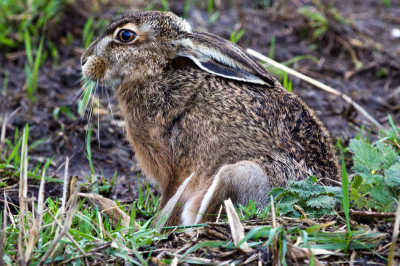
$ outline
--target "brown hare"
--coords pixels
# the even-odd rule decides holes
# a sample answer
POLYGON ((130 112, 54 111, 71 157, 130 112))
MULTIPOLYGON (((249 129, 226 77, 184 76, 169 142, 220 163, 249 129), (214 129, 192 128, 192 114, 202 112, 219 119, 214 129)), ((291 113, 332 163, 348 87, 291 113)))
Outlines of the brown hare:
POLYGON ((218 213, 223 200, 231 198, 233 202, 247 205, 250 199, 266 205, 268 192, 274 187, 287 185, 288 180, 301 180, 315 174, 323 184, 331 184, 331 180, 339 180, 338 167, 329 134, 312 110, 294 94, 286 91, 279 82, 241 48, 230 42, 212 34, 196 31, 184 20, 169 12, 149 11, 123 15, 109 26, 85 51, 81 59, 83 75, 88 79, 112 88, 122 108, 129 138, 139 163, 146 176, 159 184, 162 194, 160 209, 165 208, 164 213, 169 212, 168 225, 201 223, 215 219, 211 214, 218 213))

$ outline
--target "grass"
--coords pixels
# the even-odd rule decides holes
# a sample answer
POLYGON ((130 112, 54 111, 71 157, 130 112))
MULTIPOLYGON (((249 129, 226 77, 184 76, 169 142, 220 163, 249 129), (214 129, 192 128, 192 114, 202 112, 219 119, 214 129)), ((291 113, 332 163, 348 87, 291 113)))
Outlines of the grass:
POLYGON ((239 32, 233 31, 230 36, 230 41, 236 44, 238 43, 238 42, 242 37, 245 32, 245 29, 240 29, 242 30, 237 31, 239 32))
POLYGON ((32 48, 32 44, 31 39, 28 32, 25 32, 25 50, 27 54, 28 60, 28 64, 25 64, 25 70, 27 78, 26 87, 27 93, 29 98, 31 102, 31 113, 32 111, 32 106, 35 102, 37 87, 39 67, 43 61, 42 55, 43 53, 44 37, 43 35, 41 39, 38 48, 32 48), (35 58, 34 55, 32 55, 35 54, 35 58))
POLYGON ((0 6, 0 47, 3 49, 9 50, 17 48, 26 41, 25 33, 34 37, 34 43, 38 43, 40 38, 39 30, 46 29, 51 24, 56 24, 59 20, 61 16, 62 4, 62 0, 36 0, 32 1, 22 0, 4 0, 0 6))

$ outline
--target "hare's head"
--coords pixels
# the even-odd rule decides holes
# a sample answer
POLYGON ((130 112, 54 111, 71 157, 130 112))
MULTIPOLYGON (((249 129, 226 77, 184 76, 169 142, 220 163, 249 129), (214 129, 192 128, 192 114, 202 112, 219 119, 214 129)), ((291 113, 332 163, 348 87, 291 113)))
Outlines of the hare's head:
POLYGON ((212 34, 194 31, 186 21, 169 12, 150 11, 123 15, 117 20, 109 25, 103 34, 93 41, 82 56, 81 60, 83 73, 86 78, 99 82, 107 86, 115 88, 127 82, 140 83, 149 81, 153 78, 161 75, 167 65, 175 59, 181 57, 190 58, 201 70, 226 78, 270 86, 274 86, 274 80, 266 70, 254 60, 241 48, 232 43, 212 34))

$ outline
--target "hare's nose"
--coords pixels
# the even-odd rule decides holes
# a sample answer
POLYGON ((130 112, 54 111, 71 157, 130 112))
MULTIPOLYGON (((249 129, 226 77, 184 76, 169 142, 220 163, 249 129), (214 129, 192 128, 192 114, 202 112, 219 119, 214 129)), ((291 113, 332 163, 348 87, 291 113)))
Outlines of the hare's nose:
POLYGON ((88 60, 88 57, 83 58, 82 56, 81 63, 82 68, 88 60))

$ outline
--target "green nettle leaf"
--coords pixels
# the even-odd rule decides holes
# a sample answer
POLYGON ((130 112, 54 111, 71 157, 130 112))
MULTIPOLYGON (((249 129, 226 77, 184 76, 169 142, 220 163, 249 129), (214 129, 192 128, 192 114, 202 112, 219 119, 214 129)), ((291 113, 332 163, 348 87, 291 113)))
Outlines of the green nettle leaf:
POLYGON ((279 207, 282 214, 286 214, 295 211, 293 207, 293 205, 299 202, 300 200, 300 199, 294 196, 292 196, 288 195, 288 196, 284 198, 285 199, 281 201, 278 206, 279 207))
POLYGON ((363 207, 366 203, 366 199, 360 195, 356 189, 355 188, 351 188, 350 195, 350 200, 352 200, 354 205, 355 205, 357 209, 362 209, 363 207))
POLYGON ((339 199, 340 202, 342 198, 343 197, 342 192, 342 191, 341 187, 335 187, 327 186, 322 187, 325 189, 326 193, 339 199))
POLYGON ((386 169, 387 168, 391 167, 393 165, 397 162, 400 161, 400 157, 392 147, 385 145, 381 142, 376 142, 376 146, 380 151, 382 155, 383 159, 383 164, 382 168, 386 169))
POLYGON ((316 208, 322 208, 333 209, 335 206, 337 202, 333 197, 326 195, 322 195, 314 198, 312 198, 306 201, 307 206, 313 207, 316 208))
POLYGON ((379 204, 376 200, 370 199, 367 202, 366 200, 365 208, 367 209, 371 209, 371 208, 379 210, 383 209, 382 208, 381 204, 379 204))
POLYGON ((270 201, 270 196, 272 195, 274 199, 274 201, 276 201, 282 198, 283 197, 288 194, 288 191, 285 189, 281 187, 276 187, 274 188, 269 192, 268 197, 268 201, 270 201))
POLYGON ((316 181, 316 177, 313 176, 304 181, 293 181, 289 182, 289 187, 287 190, 291 193, 297 194, 301 199, 306 200, 310 198, 311 197, 323 194, 326 192, 324 188, 323 187, 319 185, 315 185, 316 181))
POLYGON ((385 183, 388 187, 392 188, 396 188, 400 189, 399 187, 400 185, 400 163, 396 163, 398 164, 393 165, 389 168, 384 171, 385 175, 385 183))
POLYGON ((359 176, 361 176, 363 180, 363 184, 370 185, 372 185, 374 182, 375 181, 372 174, 368 173, 359 173, 359 176))
POLYGON ((383 184, 379 184, 379 185, 372 187, 370 191, 370 196, 380 204, 385 206, 390 204, 392 201, 392 196, 391 194, 383 184))
POLYGON ((323 186, 316 184, 317 178, 313 176, 306 180, 289 182, 289 186, 287 189, 277 188, 272 189, 268 196, 273 196, 276 203, 278 213, 284 215, 300 217, 300 213, 294 210, 293 206, 295 204, 304 209, 305 212, 311 214, 316 217, 325 214, 331 214, 335 206, 341 202, 342 195, 341 188, 335 187, 323 186))
POLYGON ((357 161, 353 161, 354 164, 355 165, 351 168, 354 173, 370 173, 371 169, 363 165, 359 162, 357 161))
POLYGON ((378 149, 373 147, 369 144, 362 141, 363 140, 352 139, 349 144, 350 148, 354 153, 355 154, 354 159, 354 161, 356 161, 369 168, 373 170, 379 170, 381 165, 380 158, 379 150, 378 149))

